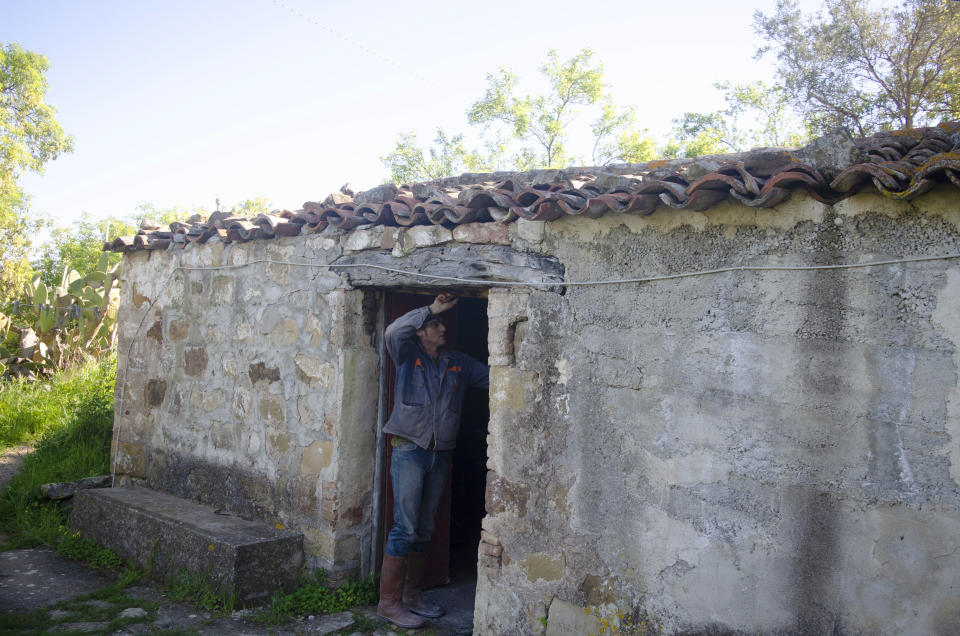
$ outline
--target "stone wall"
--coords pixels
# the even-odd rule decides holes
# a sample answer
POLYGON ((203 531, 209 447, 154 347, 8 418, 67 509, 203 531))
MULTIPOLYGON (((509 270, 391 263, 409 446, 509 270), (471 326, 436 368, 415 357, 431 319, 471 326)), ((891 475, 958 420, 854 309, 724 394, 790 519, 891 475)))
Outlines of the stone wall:
POLYGON ((133 252, 123 260, 116 417, 114 439, 116 467, 119 478, 225 509, 226 513, 267 520, 304 533, 309 565, 326 568, 337 580, 370 568, 371 530, 377 396, 377 356, 372 344, 377 299, 368 291, 342 289, 340 277, 325 270, 282 264, 296 259, 322 264, 341 254, 337 239, 316 236, 228 245, 216 243, 159 253, 133 252))
MULTIPOLYGON (((628 622, 665 633, 773 633, 920 634, 956 632, 960 617, 955 573, 960 570, 960 263, 953 259, 855 269, 736 271, 613 286, 488 288, 491 379, 487 511, 479 552, 475 631, 480 634, 598 633, 603 619, 629 634, 628 622)), ((134 252, 124 257, 115 446, 120 481, 132 481, 301 531, 312 563, 342 577, 372 568, 378 372, 374 323, 382 286, 427 288, 455 283, 283 264, 287 262, 456 265, 457 259, 495 252, 469 246, 499 246, 497 271, 533 277, 542 262, 570 282, 647 277, 738 266, 835 265, 960 252, 960 207, 954 190, 942 189, 907 204, 863 193, 830 208, 797 193, 777 209, 757 210, 726 202, 701 213, 663 209, 647 217, 624 215, 457 227, 374 228, 226 245, 213 243, 156 253, 134 252)))
MULTIPOLYGON (((641 284, 571 287, 565 292, 490 292, 491 410, 487 510, 480 556, 475 633, 600 633, 602 619, 628 633, 948 634, 960 630, 960 486, 960 261, 939 260, 868 268, 809 271, 738 271, 641 284), (629 631, 629 624, 662 631, 629 631)), ((518 225, 514 244, 560 257, 568 281, 652 276, 743 265, 825 265, 960 253, 960 205, 953 190, 941 190, 908 204, 863 194, 829 208, 798 194, 774 210, 752 210, 726 203, 703 213, 662 211, 646 218, 619 216, 518 225)))
POLYGON ((379 386, 376 323, 385 288, 431 288, 432 281, 399 276, 371 277, 383 271, 358 265, 367 261, 413 270, 422 269, 424 255, 433 269, 445 267, 455 274, 469 263, 488 258, 507 259, 495 269, 508 277, 559 280, 552 261, 511 251, 508 225, 466 224, 451 230, 437 226, 358 229, 348 233, 329 227, 320 234, 227 244, 214 241, 161 251, 137 251, 126 254, 122 263, 118 374, 113 452, 118 482, 138 484, 214 506, 228 513, 272 522, 303 533, 309 566, 327 569, 333 582, 378 570, 375 519, 376 432, 379 386), (510 257, 523 257, 521 264, 510 263, 510 257))

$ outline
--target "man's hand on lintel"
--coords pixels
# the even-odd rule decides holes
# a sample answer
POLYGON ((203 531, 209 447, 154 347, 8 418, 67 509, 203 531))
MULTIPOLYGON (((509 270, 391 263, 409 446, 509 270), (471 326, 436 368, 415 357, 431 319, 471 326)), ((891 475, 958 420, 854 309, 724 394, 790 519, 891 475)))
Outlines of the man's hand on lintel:
POLYGON ((435 315, 436 315, 448 310, 457 304, 458 299, 453 294, 445 293, 441 293, 434 300, 430 307, 430 312, 435 315))

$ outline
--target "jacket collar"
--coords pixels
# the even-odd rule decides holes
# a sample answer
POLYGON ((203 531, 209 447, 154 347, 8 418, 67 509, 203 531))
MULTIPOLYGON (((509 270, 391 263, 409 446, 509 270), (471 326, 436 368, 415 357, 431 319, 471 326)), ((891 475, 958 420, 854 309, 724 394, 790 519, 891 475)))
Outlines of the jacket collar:
MULTIPOLYGON (((437 360, 449 360, 453 358, 453 352, 450 350, 445 348, 438 350, 437 360)), ((431 359, 430 355, 425 350, 418 342, 417 345, 419 350, 424 358, 428 360, 431 359)))

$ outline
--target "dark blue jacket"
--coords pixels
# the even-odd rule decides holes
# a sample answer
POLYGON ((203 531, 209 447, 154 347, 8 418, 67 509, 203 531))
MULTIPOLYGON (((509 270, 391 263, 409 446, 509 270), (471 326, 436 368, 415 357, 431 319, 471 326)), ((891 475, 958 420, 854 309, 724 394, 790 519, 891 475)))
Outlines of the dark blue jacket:
POLYGON ((407 438, 423 448, 429 447, 431 439, 435 437, 437 450, 452 450, 455 446, 461 418, 461 408, 467 387, 487 388, 489 383, 489 367, 458 351, 440 350, 436 362, 423 350, 416 333, 429 315, 429 307, 421 307, 406 313, 388 326, 385 333, 386 347, 397 369, 393 411, 384 428, 385 432, 407 438))

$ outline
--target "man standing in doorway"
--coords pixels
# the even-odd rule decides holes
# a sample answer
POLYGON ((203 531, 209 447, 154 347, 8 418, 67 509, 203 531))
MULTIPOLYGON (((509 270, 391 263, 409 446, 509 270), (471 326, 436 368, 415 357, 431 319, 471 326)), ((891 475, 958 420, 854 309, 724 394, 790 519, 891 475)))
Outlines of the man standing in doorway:
POLYGON ((415 629, 426 624, 422 617, 435 618, 443 615, 443 608, 423 601, 420 596, 427 546, 433 532, 434 519, 444 488, 459 429, 464 396, 467 387, 488 388, 490 368, 465 354, 443 348, 446 343, 446 328, 438 315, 456 306, 457 300, 452 294, 439 294, 431 305, 412 310, 390 324, 385 331, 386 347, 397 369, 393 411, 384 428, 385 432, 393 435, 390 473, 394 500, 393 525, 387 539, 381 575, 379 616, 402 628, 415 629))

